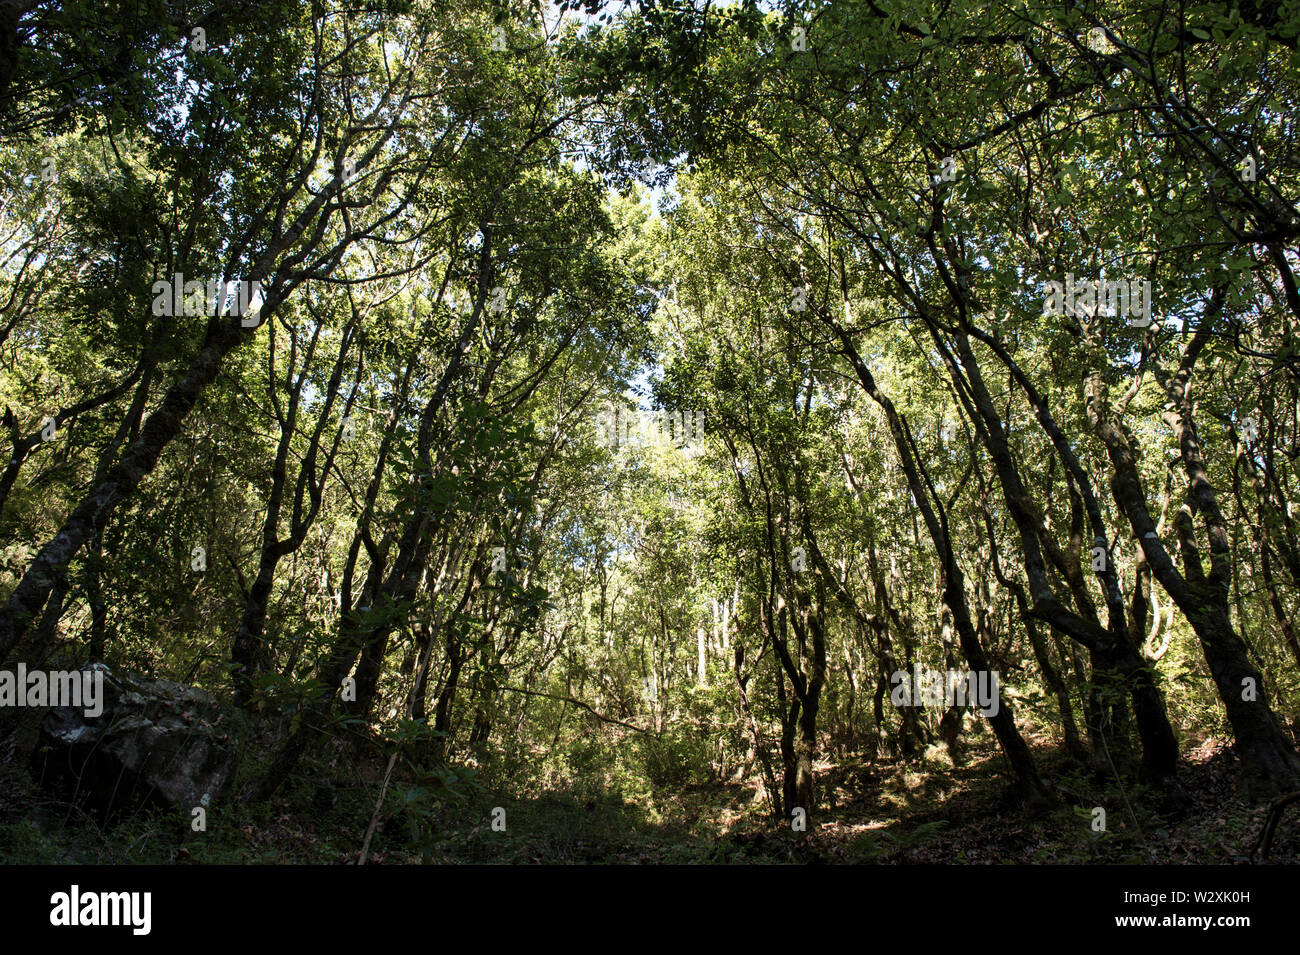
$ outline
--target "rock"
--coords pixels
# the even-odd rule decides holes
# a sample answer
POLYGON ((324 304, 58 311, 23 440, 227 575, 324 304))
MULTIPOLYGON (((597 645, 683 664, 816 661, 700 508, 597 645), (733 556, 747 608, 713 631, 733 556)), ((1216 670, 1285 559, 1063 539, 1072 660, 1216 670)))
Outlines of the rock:
POLYGON ((113 674, 100 663, 86 668, 104 670, 102 713, 96 717, 86 717, 82 709, 55 706, 44 720, 31 763, 43 786, 63 790, 66 795, 81 800, 104 814, 150 806, 174 806, 186 811, 211 804, 229 783, 234 755, 228 736, 223 732, 223 713, 214 699, 204 691, 167 680, 154 680, 126 673, 113 674))

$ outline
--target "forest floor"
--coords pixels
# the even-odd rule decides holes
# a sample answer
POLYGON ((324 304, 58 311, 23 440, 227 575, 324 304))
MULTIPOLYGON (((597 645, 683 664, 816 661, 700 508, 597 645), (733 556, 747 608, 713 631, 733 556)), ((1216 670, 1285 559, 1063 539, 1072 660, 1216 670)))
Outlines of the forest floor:
MULTIPOLYGON (((884 762, 847 757, 818 765, 823 806, 808 834, 772 821, 757 786, 743 782, 677 787, 633 800, 597 792, 548 791, 509 800, 483 791, 417 813, 412 788, 391 788, 371 842, 367 864, 440 863, 806 863, 979 864, 1070 863, 1246 864, 1267 810, 1244 801, 1235 790, 1235 760, 1226 746, 1211 739, 1186 752, 1182 779, 1191 803, 1176 819, 1159 816, 1139 791, 1125 791, 1074 770, 1057 751, 1039 745, 1037 756, 1045 776, 1064 793, 1062 806, 1031 818, 1007 805, 1000 757, 989 747, 974 748, 960 766, 937 766, 927 760, 884 762), (493 805, 506 808, 505 831, 492 831, 493 805), (1106 832, 1094 831, 1092 806, 1106 809, 1106 832)), ((370 767, 370 782, 352 789, 300 785, 266 807, 213 807, 206 832, 194 833, 173 815, 139 814, 107 825, 41 792, 12 746, 0 749, 0 863, 356 863, 370 818, 380 766, 370 767)), ((1300 863, 1300 823, 1295 814, 1281 821, 1269 862, 1300 863)))

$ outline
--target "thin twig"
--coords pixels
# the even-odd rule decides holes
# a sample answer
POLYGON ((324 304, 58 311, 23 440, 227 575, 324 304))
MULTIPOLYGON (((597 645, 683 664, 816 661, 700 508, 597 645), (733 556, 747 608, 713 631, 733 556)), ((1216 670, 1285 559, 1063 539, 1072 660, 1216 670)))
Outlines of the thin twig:
POLYGON ((652 731, 612 718, 603 715, 586 703, 569 696, 560 696, 508 686, 502 686, 498 689, 506 690, 568 703, 577 706, 586 710, 603 722, 621 726, 634 731, 648 735, 655 735, 652 731))

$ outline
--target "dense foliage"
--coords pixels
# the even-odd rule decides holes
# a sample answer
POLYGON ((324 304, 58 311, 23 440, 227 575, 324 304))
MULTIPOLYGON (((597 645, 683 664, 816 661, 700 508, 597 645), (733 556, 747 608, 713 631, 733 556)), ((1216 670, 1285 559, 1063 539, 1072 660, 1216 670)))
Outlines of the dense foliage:
POLYGON ((894 762, 933 778, 984 758, 1023 814, 1101 806, 1127 818, 1188 810, 1188 754, 1206 740, 1229 744, 1246 805, 1299 789, 1300 521, 1300 255, 1300 3, 1052 3, 1045 0, 582 4, 541 7, 513 0, 0 3, 0 408, 0 660, 52 667, 93 661, 201 686, 225 701, 246 742, 225 812, 347 791, 349 848, 382 844, 396 818, 425 857, 464 814, 545 792, 624 800, 652 813, 676 792, 743 786, 747 817, 801 832, 836 819, 835 767, 894 762), (899 698, 900 674, 924 670, 997 675, 996 706, 899 698))

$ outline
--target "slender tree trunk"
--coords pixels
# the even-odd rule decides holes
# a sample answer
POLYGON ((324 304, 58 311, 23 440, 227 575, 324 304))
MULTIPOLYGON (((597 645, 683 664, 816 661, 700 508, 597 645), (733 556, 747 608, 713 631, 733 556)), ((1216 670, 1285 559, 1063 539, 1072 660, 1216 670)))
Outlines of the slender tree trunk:
MULTIPOLYGON (((951 612, 961 649, 971 669, 977 672, 989 672, 991 668, 986 654, 977 637, 966 599, 964 578, 954 556, 944 514, 930 502, 938 500, 922 477, 914 456, 910 438, 904 422, 891 401, 877 386, 873 376, 844 329, 832 323, 831 328, 837 335, 864 389, 884 412, 910 488, 944 566, 944 597, 951 612)), ((1055 800, 1039 775, 1030 750, 1015 725, 1012 706, 1004 699, 988 718, 1012 770, 1014 791, 1018 800, 1029 806, 1046 805, 1055 800)))
MULTIPOLYGON (((145 423, 138 438, 126 449, 119 460, 69 515, 59 532, 41 549, 0 612, 0 661, 16 644, 47 600, 56 578, 91 537, 93 533, 154 468, 165 447, 179 434, 185 419, 218 372, 227 354, 252 337, 250 329, 242 328, 237 320, 212 320, 206 338, 183 377, 171 387, 145 423)), ((269 317, 277 302, 269 300, 262 310, 263 322, 269 317)))
POLYGON ((1228 555, 1221 522, 1190 426, 1177 422, 1189 470, 1189 496, 1193 505, 1206 514, 1211 526, 1211 546, 1217 560, 1213 573, 1205 577, 1188 510, 1181 510, 1174 522, 1180 541, 1185 574, 1180 574, 1159 538, 1146 503, 1131 437, 1106 408, 1106 385, 1095 375, 1090 383, 1090 415, 1112 462, 1114 496, 1126 515, 1155 577, 1179 608, 1195 632, 1235 735, 1247 791, 1262 794, 1300 786, 1300 759, 1278 723, 1264 693, 1262 674, 1250 660, 1244 643, 1231 626, 1227 608, 1228 555))
POLYGON ((735 646, 735 674, 741 711, 755 750, 756 757, 762 768, 765 786, 774 817, 778 820, 784 818, 782 802, 782 791, 777 784, 766 745, 761 736, 752 709, 746 689, 748 678, 741 675, 744 661, 744 648, 738 641, 735 646))

